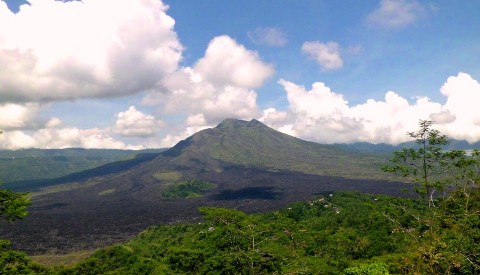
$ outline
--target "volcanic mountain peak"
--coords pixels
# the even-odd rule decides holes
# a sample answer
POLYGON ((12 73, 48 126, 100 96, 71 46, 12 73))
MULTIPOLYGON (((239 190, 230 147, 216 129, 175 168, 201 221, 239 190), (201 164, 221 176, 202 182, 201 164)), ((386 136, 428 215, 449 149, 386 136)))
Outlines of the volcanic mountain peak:
POLYGON ((254 119, 247 121, 229 118, 223 121, 215 127, 203 130, 181 141, 168 151, 163 154, 166 156, 178 156, 184 152, 189 148, 194 148, 203 152, 211 152, 213 148, 219 149, 219 147, 229 147, 236 150, 239 144, 249 143, 249 146, 260 146, 265 145, 258 142, 267 140, 266 133, 285 135, 270 128, 259 121, 254 119), (236 147, 232 145, 237 144, 236 147))
MULTIPOLYGON (((218 170, 220 163, 226 163, 249 166, 300 171, 310 173, 318 173, 325 169, 331 170, 332 160, 344 156, 347 152, 332 146, 322 145, 302 140, 280 132, 269 127, 257 120, 246 121, 233 119, 226 119, 216 127, 203 130, 180 142, 162 155, 174 158, 171 163, 184 166, 192 166, 196 167, 212 165, 216 167, 205 167, 201 169, 218 170)), ((332 166, 337 166, 344 160, 336 160, 332 166)))
POLYGON ((219 124, 215 128, 219 129, 245 127, 262 127, 269 128, 266 125, 255 119, 253 119, 249 121, 240 120, 231 118, 228 118, 224 120, 219 124))
MULTIPOLYGON (((254 119, 250 121, 246 121, 234 119, 226 119, 214 128, 206 129, 195 134, 185 140, 186 143, 196 147, 201 147, 207 152, 211 152, 212 146, 217 149, 240 150, 244 150, 248 148, 254 148, 259 149, 259 147, 266 149, 275 146, 277 150, 281 147, 289 146, 292 141, 299 141, 298 139, 279 132, 254 119)), ((262 151, 256 151, 260 153, 262 151)))

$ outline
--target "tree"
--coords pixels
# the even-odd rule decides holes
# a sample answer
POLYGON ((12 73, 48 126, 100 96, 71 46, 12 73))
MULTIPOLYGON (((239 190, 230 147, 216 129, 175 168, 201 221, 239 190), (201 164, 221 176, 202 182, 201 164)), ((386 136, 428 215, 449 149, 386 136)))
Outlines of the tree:
MULTIPOLYGON (((7 222, 12 222, 17 219, 20 219, 24 217, 28 214, 27 208, 30 204, 30 200, 26 197, 26 193, 16 193, 10 190, 6 189, 0 189, 0 217, 7 222)), ((0 134, 4 133, 0 129, 0 134)), ((2 184, 0 181, 0 185, 2 184)))
POLYGON ((357 266, 348 268, 344 270, 344 274, 347 275, 386 275, 390 274, 385 264, 381 263, 373 263, 371 264, 364 264, 357 266))
POLYGON ((410 179, 413 183, 417 192, 428 202, 429 207, 434 207, 434 198, 436 191, 443 190, 451 181, 451 173, 450 168, 461 159, 465 158, 465 153, 459 150, 445 151, 443 149, 450 141, 447 136, 443 135, 437 130, 431 128, 433 122, 426 120, 419 120, 419 130, 416 132, 408 132, 408 135, 413 138, 418 148, 403 148, 402 150, 394 152, 393 158, 391 160, 392 165, 387 165, 383 167, 383 171, 397 174, 410 179))
POLYGON ((28 214, 27 208, 30 204, 30 199, 26 197, 26 193, 17 193, 7 189, 0 189, 0 216, 4 221, 8 222, 12 222, 17 219, 20 219, 24 217, 28 214))
MULTIPOLYGON (((5 222, 9 223, 26 216, 28 212, 27 208, 30 204, 30 199, 26 197, 26 193, 17 193, 7 189, 0 189, 0 218, 5 222)), ((32 273, 32 266, 30 261, 27 256, 23 253, 11 250, 9 241, 0 239, 0 274, 26 274, 32 273)), ((4 131, 0 130, 0 134, 4 131)))
POLYGON ((404 148, 400 151, 394 152, 391 164, 383 167, 384 171, 394 173, 410 179, 423 199, 424 206, 418 204, 414 207, 407 205, 398 205, 403 213, 410 213, 411 219, 406 222, 400 222, 398 218, 392 218, 395 214, 385 215, 393 222, 401 227, 408 223, 408 227, 400 228, 402 232, 406 232, 415 239, 417 247, 417 261, 416 271, 432 274, 450 274, 454 273, 465 274, 478 274, 480 270, 480 188, 480 151, 474 150, 468 153, 462 150, 443 150, 450 141, 447 137, 431 127, 434 122, 420 119, 418 131, 407 134, 415 140, 418 148, 404 148), (439 190, 444 192, 440 194, 435 192, 439 190))

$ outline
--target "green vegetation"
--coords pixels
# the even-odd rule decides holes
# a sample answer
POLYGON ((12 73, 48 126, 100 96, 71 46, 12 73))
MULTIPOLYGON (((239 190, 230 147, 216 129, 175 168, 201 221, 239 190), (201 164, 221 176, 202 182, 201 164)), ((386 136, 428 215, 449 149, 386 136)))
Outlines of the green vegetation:
POLYGON ((16 220, 16 219, 20 219, 24 217, 28 214, 27 207, 31 204, 25 193, 16 193, 11 191, 7 189, 0 189, 0 218, 7 222, 12 222, 16 220))
POLYGON ((160 172, 154 173, 153 176, 156 179, 160 181, 170 182, 174 182, 179 181, 182 176, 182 174, 176 171, 162 171, 160 172))
POLYGON ((30 260, 26 254, 21 252, 15 251, 10 248, 10 241, 0 240, 0 274, 48 274, 48 269, 39 265, 35 264, 30 260))
MULTIPOLYGON (((21 252, 15 251, 10 248, 10 241, 6 240, 0 239, 0 274, 20 274, 26 272, 31 272, 38 269, 43 269, 34 264, 28 259, 27 255, 21 252)), ((16 193, 6 189, 0 189, 0 223, 5 222, 10 223, 18 219, 25 217, 28 213, 26 208, 31 204, 25 193, 16 193)))
POLYGON ((386 265, 387 264, 381 263, 374 263, 372 264, 362 264, 358 266, 348 268, 344 270, 345 275, 386 275, 390 274, 386 265))
MULTIPOLYGON (((405 199, 348 192, 321 196, 311 201, 295 203, 282 210, 263 214, 247 214, 238 210, 206 207, 199 209, 204 215, 203 223, 159 226, 151 227, 126 244, 112 246, 95 252, 92 256, 72 267, 57 267, 53 273, 62 274, 272 274, 399 274, 440 274, 448 271, 452 274, 478 274, 480 229, 478 218, 468 222, 457 220, 444 225, 438 236, 439 242, 433 243, 426 236, 426 230, 416 217, 428 209, 421 199, 405 199), (394 217, 398 222, 392 222, 390 217, 394 217), (468 257, 469 261, 462 254, 468 257)), ((472 209, 480 210, 480 190, 475 190, 471 193, 472 209)), ((454 208, 451 212, 459 211, 454 208)))
POLYGON ((201 197, 204 192, 215 187, 215 184, 197 180, 191 180, 193 181, 187 180, 189 181, 183 181, 167 186, 161 193, 162 197, 170 199, 185 198, 190 198, 201 197))
MULTIPOLYGON (((281 210, 268 213, 249 214, 233 209, 202 207, 203 221, 199 223, 156 226, 149 228, 127 243, 115 245, 96 251, 93 255, 71 267, 46 268, 34 264, 23 254, 9 250, 0 242, 0 267, 5 272, 51 274, 480 274, 480 151, 474 150, 468 154, 457 150, 443 151, 443 147, 449 143, 448 138, 431 128, 431 121, 420 121, 420 131, 411 134, 419 148, 408 148, 394 153, 392 160, 383 170, 409 178, 419 196, 415 198, 403 198, 347 192, 325 194, 309 201, 295 203, 281 210)), ((197 196, 213 185, 199 181, 185 181, 169 185, 161 194, 167 198, 188 198, 197 196)))
POLYGON ((419 148, 405 148, 400 151, 394 152, 394 156, 391 161, 393 165, 387 165, 383 167, 384 171, 398 174, 409 179, 415 186, 416 190, 421 196, 425 198, 430 206, 434 206, 434 195, 438 190, 443 191, 452 181, 451 177, 453 174, 452 167, 460 167, 466 158, 466 152, 458 150, 442 151, 443 147, 447 145, 449 141, 445 135, 441 135, 439 131, 431 128, 432 122, 423 120, 419 122, 420 129, 416 132, 407 133, 415 140, 419 148))
POLYGON ((72 148, 68 149, 28 149, 11 151, 9 150, 0 150, 0 178, 7 183, 18 181, 48 179, 55 178, 97 167, 111 162, 129 159, 133 159, 138 153, 155 153, 163 151, 164 149, 135 151, 131 150, 95 149, 87 149, 72 148))
MULTIPOLYGON (((475 189, 470 194, 472 202, 468 208, 478 216, 447 220, 441 227, 433 243, 427 236, 428 229, 418 219, 428 208, 422 199, 405 199, 348 192, 322 196, 310 201, 296 203, 282 210, 269 213, 249 215, 237 210, 205 207, 200 209, 204 216, 204 222, 195 224, 170 225, 151 227, 126 244, 112 246, 95 252, 92 256, 72 267, 61 267, 39 270, 38 266, 25 262, 30 269, 37 268, 35 272, 46 274, 271 274, 275 273, 298 274, 438 274, 449 272, 453 274, 478 274, 480 261, 480 222, 478 215, 480 208, 480 190, 475 189)), ((452 217, 461 209, 452 206, 447 213, 452 217)), ((455 205, 462 198, 458 193, 456 197, 455 205)))
POLYGON ((381 214, 389 207, 390 203, 404 203, 404 199, 365 195, 357 193, 337 193, 332 196, 326 195, 311 201, 296 203, 283 210, 270 213, 249 215, 237 210, 205 207, 199 209, 204 215, 204 222, 195 224, 172 225, 151 227, 130 242, 97 251, 91 257, 71 268, 57 268, 55 272, 70 274, 212 274, 255 274, 294 273, 314 274, 325 273, 340 273, 346 268, 356 266, 372 260, 380 266, 388 266, 381 257, 393 253, 401 253, 407 250, 410 242, 404 234, 392 233, 394 226, 381 214))
POLYGON ((385 171, 399 174, 411 180, 417 192, 423 198, 421 212, 409 207, 404 206, 403 210, 410 213, 415 219, 415 230, 410 226, 404 224, 395 216, 388 217, 397 224, 399 230, 407 231, 415 242, 419 244, 417 251, 424 273, 435 274, 445 273, 476 274, 480 273, 480 150, 474 150, 468 154, 462 150, 442 150, 449 143, 449 139, 438 131, 431 128, 433 122, 420 120, 419 125, 419 131, 408 134, 418 143, 418 148, 405 149, 395 152, 390 165, 383 167, 385 171))

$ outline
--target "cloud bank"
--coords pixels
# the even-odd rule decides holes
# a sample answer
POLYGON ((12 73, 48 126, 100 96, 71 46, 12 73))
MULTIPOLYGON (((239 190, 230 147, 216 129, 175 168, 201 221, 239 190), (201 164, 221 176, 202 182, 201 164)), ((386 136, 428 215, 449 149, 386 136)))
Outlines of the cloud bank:
POLYGON ((90 98, 106 98, 134 94, 153 88, 160 79, 175 72, 182 57, 183 48, 174 30, 175 20, 166 14, 168 7, 160 1, 153 0, 121 1, 105 0, 101 1, 77 1, 31 0, 26 4, 21 6, 18 13, 11 12, 4 1, 0 1, 0 31, 0 129, 6 130, 0 137, 0 147, 11 149, 36 147, 45 148, 83 147, 88 148, 138 148, 142 146, 129 146, 114 136, 133 137, 151 137, 163 126, 161 121, 152 116, 143 114, 133 107, 116 115, 117 119, 115 126, 104 128, 80 129, 76 127, 64 126, 59 118, 42 118, 42 112, 45 106, 53 104, 57 101, 90 98))
POLYGON ((288 112, 271 109, 264 113, 262 120, 266 123, 284 132, 302 138, 322 143, 340 143, 363 142, 396 144, 410 140, 405 132, 416 130, 419 119, 434 120, 435 128, 452 138, 473 142, 480 141, 480 113, 477 105, 480 100, 480 84, 469 75, 465 73, 460 73, 456 76, 449 77, 441 88, 441 93, 447 97, 445 104, 433 102, 428 97, 419 97, 412 103, 393 91, 386 92, 384 99, 379 101, 371 99, 362 104, 350 106, 344 96, 333 91, 323 83, 315 82, 310 90, 289 81, 283 80, 278 81, 287 94, 289 105, 288 112))
POLYGON ((46 128, 38 130, 32 133, 27 133, 23 131, 11 131, 5 132, 0 136, 1 148, 15 150, 15 149, 34 148, 44 148, 48 149, 61 148, 89 148, 112 149, 142 149, 144 146, 131 146, 126 144, 111 137, 110 134, 101 129, 96 128, 84 130, 72 127, 73 128, 63 128, 59 129, 53 128, 46 128))
POLYGON ((7 130, 27 128, 34 128, 38 122, 36 118, 38 116, 40 109, 40 105, 36 103, 17 104, 9 103, 4 104, 0 104, 0 118, 1 116, 0 125, 0 129, 7 130))

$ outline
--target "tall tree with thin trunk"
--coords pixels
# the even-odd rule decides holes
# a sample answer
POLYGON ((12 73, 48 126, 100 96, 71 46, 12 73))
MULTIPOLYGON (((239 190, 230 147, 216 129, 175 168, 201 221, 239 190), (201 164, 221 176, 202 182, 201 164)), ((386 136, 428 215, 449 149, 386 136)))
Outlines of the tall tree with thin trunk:
POLYGON ((384 171, 397 174, 409 179, 415 186, 416 190, 428 203, 430 207, 434 206, 434 194, 439 190, 443 190, 448 184, 450 180, 448 176, 449 171, 449 167, 453 164, 456 157, 454 153, 459 153, 456 151, 447 152, 442 149, 450 142, 447 136, 441 134, 438 130, 432 129, 433 121, 423 120, 419 120, 419 129, 415 132, 409 132, 408 135, 413 138, 416 144, 416 148, 403 148, 402 150, 394 152, 393 158, 390 160, 391 164, 383 167, 384 171))

